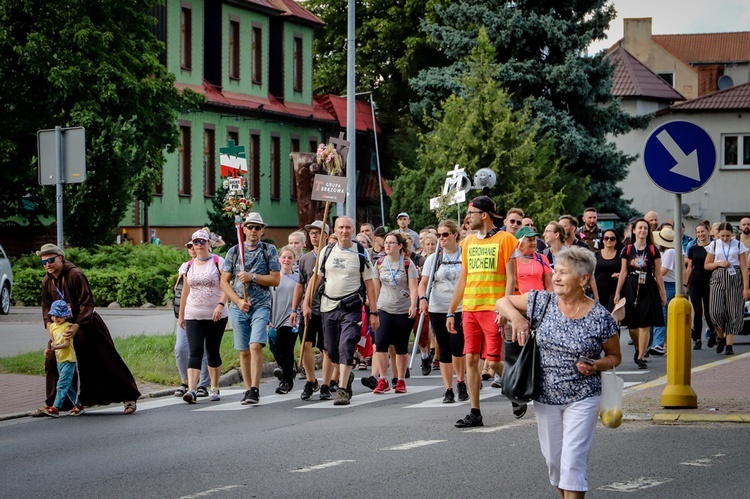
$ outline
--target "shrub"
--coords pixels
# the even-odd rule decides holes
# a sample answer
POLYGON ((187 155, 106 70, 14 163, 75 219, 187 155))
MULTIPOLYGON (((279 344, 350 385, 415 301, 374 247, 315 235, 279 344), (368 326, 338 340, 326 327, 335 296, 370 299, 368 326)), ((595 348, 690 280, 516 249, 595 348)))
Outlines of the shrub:
MULTIPOLYGON (((41 306, 41 284, 46 272, 37 265, 33 268, 28 268, 14 269, 14 284, 12 298, 16 301, 21 301, 27 306, 41 306)), ((38 261, 39 257, 33 257, 38 261)))
MULTIPOLYGON (((163 306, 167 300, 173 298, 173 288, 179 266, 189 258, 186 249, 167 246, 139 245, 125 245, 100 246, 91 251, 78 248, 66 248, 66 258, 84 271, 92 290, 96 307, 105 307, 116 300, 122 307, 136 307, 148 302, 158 306, 163 306)), ((33 253, 17 259, 13 265, 15 281, 13 298, 31 306, 38 306, 41 302, 41 285, 45 272, 39 265, 39 258, 33 253)))

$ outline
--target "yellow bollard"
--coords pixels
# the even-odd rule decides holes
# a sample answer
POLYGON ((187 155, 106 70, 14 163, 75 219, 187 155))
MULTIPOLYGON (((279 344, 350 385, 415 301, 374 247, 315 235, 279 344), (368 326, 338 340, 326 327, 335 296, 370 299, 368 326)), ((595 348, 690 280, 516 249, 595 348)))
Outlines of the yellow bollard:
POLYGON ((668 306, 667 341, 667 385, 662 394, 661 403, 664 408, 697 408, 697 395, 690 385, 691 377, 691 303, 681 294, 677 294, 668 306))

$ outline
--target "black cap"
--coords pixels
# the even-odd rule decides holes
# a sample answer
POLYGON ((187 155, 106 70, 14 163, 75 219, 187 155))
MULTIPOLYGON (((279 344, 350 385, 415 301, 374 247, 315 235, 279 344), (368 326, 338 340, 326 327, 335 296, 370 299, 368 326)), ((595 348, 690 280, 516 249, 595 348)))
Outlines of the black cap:
POLYGON ((382 226, 379 226, 374 230, 373 235, 377 237, 382 237, 386 235, 387 233, 386 229, 382 226))
POLYGON ((497 209, 495 203, 487 196, 478 196, 471 200, 470 204, 475 208, 480 211, 487 213, 494 218, 502 219, 503 217, 497 213, 497 209))

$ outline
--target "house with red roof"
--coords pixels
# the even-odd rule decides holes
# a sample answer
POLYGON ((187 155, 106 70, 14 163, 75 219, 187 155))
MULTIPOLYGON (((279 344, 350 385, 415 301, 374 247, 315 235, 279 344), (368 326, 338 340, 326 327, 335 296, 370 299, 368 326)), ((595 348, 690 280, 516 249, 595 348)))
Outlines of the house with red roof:
POLYGON ((621 46, 652 71, 667 81, 682 95, 687 99, 692 99, 732 86, 750 82, 750 31, 742 32, 692 34, 673 34, 653 35, 652 30, 652 18, 631 18, 624 20, 624 37, 616 43, 621 46))
POLYGON ((624 109, 636 116, 653 115, 647 129, 632 131, 626 135, 609 138, 620 150, 639 157, 631 164, 627 178, 619 184, 626 198, 631 198, 633 207, 642 213, 654 209, 662 222, 674 218, 674 198, 651 182, 645 170, 642 155, 645 142, 651 132, 668 121, 681 120, 697 124, 709 133, 717 149, 717 164, 714 174, 702 189, 683 195, 682 211, 688 235, 692 235, 695 226, 701 220, 737 222, 750 213, 750 78, 748 66, 750 59, 750 32, 701 35, 651 35, 651 19, 625 19, 625 37, 610 48, 607 56, 616 65, 612 93, 621 99, 624 109), (634 37, 644 43, 633 43, 634 37), (717 91, 720 84, 728 87, 717 91), (727 79, 727 75, 733 80, 730 86, 727 79))

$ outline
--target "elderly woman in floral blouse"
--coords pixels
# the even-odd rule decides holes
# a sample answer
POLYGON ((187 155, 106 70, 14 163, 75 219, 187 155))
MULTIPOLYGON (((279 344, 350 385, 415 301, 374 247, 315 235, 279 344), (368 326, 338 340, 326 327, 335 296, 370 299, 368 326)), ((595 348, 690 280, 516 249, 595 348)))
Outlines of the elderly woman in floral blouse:
POLYGON ((621 361, 617 323, 604 306, 585 295, 584 290, 594 273, 595 257, 587 248, 572 247, 558 254, 553 279, 554 293, 534 290, 522 295, 506 296, 497 301, 497 311, 512 322, 512 339, 523 345, 528 338, 529 324, 524 313, 537 325, 536 340, 541 359, 542 388, 534 400, 541 449, 547 463, 550 482, 564 499, 582 497, 588 489, 587 474, 588 459, 594 436, 601 395, 601 379, 598 372, 615 368, 621 361))

